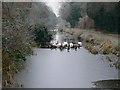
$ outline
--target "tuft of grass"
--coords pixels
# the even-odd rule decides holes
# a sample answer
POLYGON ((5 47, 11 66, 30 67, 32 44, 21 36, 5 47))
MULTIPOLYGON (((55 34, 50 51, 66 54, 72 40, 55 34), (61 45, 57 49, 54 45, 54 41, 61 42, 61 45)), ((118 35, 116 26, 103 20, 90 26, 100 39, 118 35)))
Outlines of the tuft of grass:
POLYGON ((93 54, 98 54, 98 52, 96 48, 91 44, 90 43, 86 43, 84 47, 88 50, 93 54))
POLYGON ((113 45, 111 41, 109 40, 104 41, 106 40, 104 40, 100 45, 100 51, 104 54, 110 54, 111 53, 117 56, 119 51, 117 46, 113 45))

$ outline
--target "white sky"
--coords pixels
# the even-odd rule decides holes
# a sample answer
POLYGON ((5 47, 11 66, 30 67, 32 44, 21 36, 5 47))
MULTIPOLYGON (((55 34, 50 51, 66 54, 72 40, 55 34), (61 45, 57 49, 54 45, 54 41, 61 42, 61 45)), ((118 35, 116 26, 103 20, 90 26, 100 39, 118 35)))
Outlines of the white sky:
POLYGON ((57 16, 59 16, 59 12, 60 4, 59 2, 47 2, 47 4, 50 8, 51 6, 51 8, 56 15, 57 16))
MULTIPOLYGON (((46 4, 53 10, 54 13, 56 14, 57 17, 59 16, 59 8, 60 8, 60 2, 58 2, 57 0, 45 0, 46 4)), ((60 0, 59 0, 60 1, 60 0)), ((62 0, 61 1, 62 1, 62 0)))

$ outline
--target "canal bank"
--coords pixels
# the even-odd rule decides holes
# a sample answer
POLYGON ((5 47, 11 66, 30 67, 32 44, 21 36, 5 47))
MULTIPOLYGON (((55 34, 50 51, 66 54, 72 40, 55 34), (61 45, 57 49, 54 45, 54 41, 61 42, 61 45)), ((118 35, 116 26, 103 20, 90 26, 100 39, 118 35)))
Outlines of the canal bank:
POLYGON ((120 49, 119 44, 120 44, 118 40, 120 39, 118 38, 120 38, 118 34, 105 33, 103 32, 97 31, 93 29, 86 30, 84 29, 70 28, 66 28, 65 30, 64 28, 64 33, 67 33, 71 35, 75 38, 79 40, 77 41, 82 41, 83 45, 83 47, 85 47, 90 53, 95 54, 100 54, 105 55, 107 60, 111 62, 111 66, 116 67, 118 69, 120 69, 120 60, 119 62, 120 55, 120 51, 119 53, 120 49))

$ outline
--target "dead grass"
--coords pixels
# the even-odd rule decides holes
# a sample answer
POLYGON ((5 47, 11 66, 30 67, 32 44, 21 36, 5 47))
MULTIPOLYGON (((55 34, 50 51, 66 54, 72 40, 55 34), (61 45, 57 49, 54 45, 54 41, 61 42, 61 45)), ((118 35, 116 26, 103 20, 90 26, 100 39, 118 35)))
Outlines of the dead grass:
POLYGON ((119 52, 118 54, 119 49, 118 51, 118 46, 117 46, 114 44, 109 40, 105 41, 103 41, 100 45, 100 52, 101 50, 103 54, 107 54, 111 53, 118 56, 119 52))
POLYGON ((98 54, 98 50, 91 44, 90 43, 86 43, 84 47, 88 50, 93 54, 98 54))
POLYGON ((95 29, 88 30, 73 28, 68 28, 64 30, 66 32, 70 34, 71 34, 75 35, 73 36, 81 40, 86 43, 85 45, 87 46, 84 46, 88 49, 91 49, 88 51, 95 53, 96 51, 94 47, 95 45, 99 45, 99 49, 98 53, 99 52, 102 54, 109 54, 111 53, 117 56, 119 56, 119 44, 118 40, 119 38, 117 34, 107 34, 97 31, 93 30, 95 29), (89 43, 91 44, 88 44, 89 43), (89 45, 86 45, 87 44, 89 45))
POLYGON ((12 58, 9 57, 9 53, 8 53, 5 51, 3 51, 2 54, 3 60, 2 58, 3 62, 2 60, 3 64, 2 62, 3 69, 2 67, 3 72, 2 75, 3 75, 2 79, 3 79, 2 83, 3 87, 10 87, 15 83, 13 79, 13 76, 14 74, 19 72, 23 67, 23 63, 21 62, 16 62, 10 59, 12 58))

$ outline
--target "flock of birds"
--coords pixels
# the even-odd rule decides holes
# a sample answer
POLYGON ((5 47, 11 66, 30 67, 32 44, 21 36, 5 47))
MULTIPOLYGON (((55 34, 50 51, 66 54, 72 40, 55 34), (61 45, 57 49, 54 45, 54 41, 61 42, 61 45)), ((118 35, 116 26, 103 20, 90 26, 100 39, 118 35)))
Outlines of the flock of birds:
POLYGON ((74 48, 76 51, 78 47, 79 49, 82 45, 82 42, 72 43, 64 42, 62 43, 58 41, 56 42, 51 42, 50 44, 50 48, 53 49, 59 48, 60 50, 67 49, 69 52, 70 48, 74 48))

